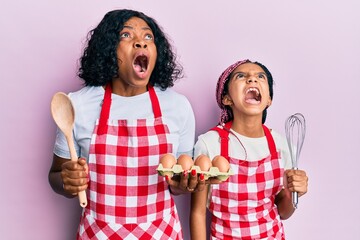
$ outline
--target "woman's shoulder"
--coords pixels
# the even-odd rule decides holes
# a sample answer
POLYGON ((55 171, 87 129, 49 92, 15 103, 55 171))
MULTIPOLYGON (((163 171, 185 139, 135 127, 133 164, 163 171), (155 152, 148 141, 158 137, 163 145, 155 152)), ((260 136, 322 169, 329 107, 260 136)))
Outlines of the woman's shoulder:
POLYGON ((79 101, 87 101, 88 99, 92 99, 97 97, 101 97, 102 98, 104 93, 104 89, 101 87, 86 86, 74 92, 69 92, 68 96, 69 96, 71 100, 76 102, 79 101))
POLYGON ((102 100, 103 98, 104 93, 104 89, 101 87, 87 87, 87 86, 73 92, 70 92, 68 95, 70 98, 76 110, 78 110, 78 111, 82 109, 92 108, 92 106, 96 106, 97 107, 102 100))

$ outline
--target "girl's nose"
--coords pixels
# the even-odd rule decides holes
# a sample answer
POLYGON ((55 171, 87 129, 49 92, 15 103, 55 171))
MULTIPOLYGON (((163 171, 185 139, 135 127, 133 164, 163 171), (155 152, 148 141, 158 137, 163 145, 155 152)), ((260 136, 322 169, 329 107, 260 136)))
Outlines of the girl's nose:
POLYGON ((246 82, 249 83, 255 82, 256 84, 257 80, 255 76, 250 76, 248 77, 246 82))

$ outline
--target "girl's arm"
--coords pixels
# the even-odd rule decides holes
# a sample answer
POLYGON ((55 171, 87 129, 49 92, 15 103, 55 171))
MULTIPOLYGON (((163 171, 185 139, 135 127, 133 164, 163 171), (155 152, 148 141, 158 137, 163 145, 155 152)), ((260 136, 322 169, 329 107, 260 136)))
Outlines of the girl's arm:
POLYGON ((284 174, 284 188, 277 195, 275 199, 275 204, 277 205, 279 214, 281 219, 285 220, 291 217, 295 210, 292 203, 292 196, 291 192, 297 191, 299 197, 303 195, 307 192, 308 181, 308 177, 306 176, 306 172, 301 170, 286 170, 284 174))
POLYGON ((205 240, 206 238, 206 210, 207 196, 209 185, 207 185, 204 190, 197 192, 192 193, 191 200, 190 222, 191 239, 194 240, 205 240))

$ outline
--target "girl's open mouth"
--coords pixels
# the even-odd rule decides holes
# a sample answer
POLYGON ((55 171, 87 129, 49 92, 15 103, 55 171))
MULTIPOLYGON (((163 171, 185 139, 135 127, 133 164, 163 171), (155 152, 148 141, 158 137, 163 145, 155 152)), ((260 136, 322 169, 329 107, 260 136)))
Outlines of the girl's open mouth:
POLYGON ((254 87, 250 87, 252 88, 247 89, 245 95, 245 102, 251 104, 259 104, 261 101, 261 95, 259 89, 254 87))

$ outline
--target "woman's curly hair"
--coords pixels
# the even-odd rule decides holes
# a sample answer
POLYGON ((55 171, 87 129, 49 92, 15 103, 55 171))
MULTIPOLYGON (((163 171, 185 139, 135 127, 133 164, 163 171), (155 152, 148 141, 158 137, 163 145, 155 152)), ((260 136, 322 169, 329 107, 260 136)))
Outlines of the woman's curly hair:
POLYGON ((155 66, 149 81, 153 86, 158 86, 163 90, 174 85, 174 81, 182 77, 183 67, 176 61, 176 56, 165 34, 155 20, 141 12, 126 9, 109 11, 96 28, 90 31, 87 37, 88 45, 85 47, 83 55, 80 59, 80 66, 78 76, 84 80, 86 86, 103 86, 110 82, 119 75, 118 60, 116 51, 120 40, 120 32, 123 28, 125 23, 132 17, 137 17, 143 19, 150 27, 154 35, 154 39, 157 50, 157 57, 155 66))

